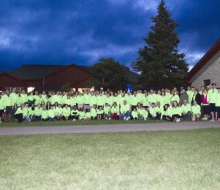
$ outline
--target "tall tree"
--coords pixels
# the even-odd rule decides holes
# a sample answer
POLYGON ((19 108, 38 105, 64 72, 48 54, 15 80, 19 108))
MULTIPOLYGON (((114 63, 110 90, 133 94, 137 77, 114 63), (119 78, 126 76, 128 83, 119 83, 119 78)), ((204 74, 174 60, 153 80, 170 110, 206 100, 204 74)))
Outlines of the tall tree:
POLYGON ((161 0, 157 8, 159 14, 155 17, 152 17, 152 22, 155 24, 151 26, 151 30, 148 34, 148 37, 143 39, 148 44, 138 51, 139 56, 131 65, 134 70, 141 73, 139 79, 139 84, 143 86, 156 86, 165 87, 182 86, 184 83, 183 79, 187 74, 188 69, 188 65, 184 59, 185 54, 179 54, 177 49, 180 41, 177 34, 175 30, 179 25, 171 18, 171 14, 169 13, 165 4, 164 0, 161 0))
POLYGON ((109 88, 109 89, 113 91, 120 90, 124 90, 128 81, 125 71, 124 66, 119 63, 112 58, 106 58, 108 59, 102 58, 99 62, 95 64, 91 67, 87 67, 88 70, 92 73, 93 77, 91 77, 88 81, 87 85, 91 87, 95 87, 95 89, 100 89, 100 87, 103 87, 105 89, 109 88))

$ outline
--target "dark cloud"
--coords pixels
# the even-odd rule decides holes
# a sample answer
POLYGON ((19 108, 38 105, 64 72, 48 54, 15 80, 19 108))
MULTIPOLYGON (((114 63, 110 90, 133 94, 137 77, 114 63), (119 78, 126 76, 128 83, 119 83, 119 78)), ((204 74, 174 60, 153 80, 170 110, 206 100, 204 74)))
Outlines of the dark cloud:
POLYGON ((220 0, 212 0, 208 1, 204 0, 194 0, 192 1, 188 1, 183 4, 183 6, 179 7, 178 10, 174 16, 176 17, 176 21, 180 24, 179 28, 177 30, 179 34, 181 40, 180 47, 185 50, 186 57, 188 57, 188 63, 193 66, 211 47, 220 37, 220 33, 218 32, 220 29, 220 11, 219 13, 220 6, 220 0))
MULTIPOLYGON (((72 1, 44 0, 32 1, 22 0, 18 1, 14 0, 8 1, 4 0, 0 2, 0 70, 9 70, 18 67, 22 64, 28 63, 51 64, 66 64, 75 63, 81 65, 91 65, 98 61, 101 57, 112 57, 123 64, 129 65, 137 56, 138 49, 144 46, 143 37, 147 37, 151 24, 151 17, 156 15, 156 10, 159 0, 142 0, 120 1, 112 0, 94 1, 90 0, 84 1, 72 1)), ((172 13, 173 17, 180 25, 177 30, 181 41, 179 49, 185 53, 188 62, 192 65, 198 60, 200 55, 206 51, 218 40, 219 36, 219 6, 218 0, 207 1, 201 0, 196 0, 188 2, 182 0, 176 1, 172 0, 167 3, 167 8, 172 13)))

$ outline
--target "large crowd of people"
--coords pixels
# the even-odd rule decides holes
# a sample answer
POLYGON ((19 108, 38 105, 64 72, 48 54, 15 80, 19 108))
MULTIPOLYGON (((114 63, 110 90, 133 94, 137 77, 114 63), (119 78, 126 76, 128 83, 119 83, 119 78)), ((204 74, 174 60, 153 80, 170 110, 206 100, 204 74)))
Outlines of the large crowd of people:
POLYGON ((81 93, 72 91, 68 92, 52 92, 54 91, 38 93, 37 91, 28 93, 26 93, 24 89, 21 93, 16 93, 16 89, 13 89, 10 93, 8 89, 0 94, 0 122, 7 122, 12 120, 16 120, 20 123, 25 122, 55 121, 64 120, 70 120, 74 121, 79 120, 103 120, 101 119, 116 120, 120 119, 123 120, 166 120, 175 122, 179 122, 182 120, 194 121, 201 120, 209 120, 212 122, 220 122, 220 88, 216 88, 216 84, 214 83, 207 86, 202 86, 200 90, 190 87, 178 89, 175 87, 172 89, 151 90, 124 91, 113 92, 108 89, 105 92, 102 88, 98 91, 94 91, 86 90, 81 93))

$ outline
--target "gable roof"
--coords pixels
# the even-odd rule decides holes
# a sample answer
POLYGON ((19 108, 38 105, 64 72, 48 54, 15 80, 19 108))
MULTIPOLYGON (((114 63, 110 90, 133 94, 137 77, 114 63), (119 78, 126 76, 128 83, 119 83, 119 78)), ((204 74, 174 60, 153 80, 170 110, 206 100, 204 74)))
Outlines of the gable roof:
POLYGON ((220 49, 220 38, 208 51, 199 61, 188 73, 187 78, 189 80, 205 65, 220 49))
POLYGON ((5 72, 0 72, 0 77, 5 75, 10 78, 12 78, 12 79, 17 81, 25 86, 27 85, 22 81, 20 79, 16 78, 13 76, 5 72))
POLYGON ((46 76, 47 77, 51 76, 60 72, 73 66, 80 69, 81 70, 89 74, 90 76, 91 74, 91 73, 85 69, 80 66, 77 66, 77 65, 73 63, 74 64, 72 64, 60 69, 60 70, 54 72, 46 76))
POLYGON ((23 80, 34 80, 41 79, 64 68, 69 67, 65 65, 39 65, 25 64, 20 67, 20 68, 13 70, 12 70, 7 73, 14 77, 23 80))

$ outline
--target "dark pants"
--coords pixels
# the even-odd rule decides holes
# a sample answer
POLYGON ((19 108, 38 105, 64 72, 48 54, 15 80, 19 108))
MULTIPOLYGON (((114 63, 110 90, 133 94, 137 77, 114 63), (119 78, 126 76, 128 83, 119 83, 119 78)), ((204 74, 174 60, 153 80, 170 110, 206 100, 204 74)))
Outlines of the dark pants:
POLYGON ((78 119, 79 116, 74 115, 70 118, 73 119, 79 120, 78 119))
POLYGON ((55 118, 49 117, 49 121, 51 122, 55 121, 55 118))
POLYGON ((161 112, 160 114, 158 113, 157 112, 155 117, 154 117, 149 113, 148 117, 153 120, 160 120, 161 116, 161 112))
POLYGON ((94 118, 92 115, 91 120, 97 120, 97 116, 95 117, 94 118))
POLYGON ((172 115, 172 116, 171 120, 174 121, 174 118, 181 118, 181 116, 177 114, 176 114, 172 115))
POLYGON ((216 111, 218 114, 218 118, 220 118, 220 107, 216 107, 216 111))
POLYGON ((63 118, 64 122, 65 120, 69 120, 70 118, 71 117, 66 118, 64 115, 63 118))
POLYGON ((12 113, 11 118, 14 119, 16 117, 14 117, 16 110, 15 106, 12 106, 12 113))
POLYGON ((14 116, 18 121, 18 123, 22 123, 23 121, 23 114, 22 113, 18 114, 14 115, 14 116))
POLYGON ((209 113, 209 105, 203 105, 202 108, 203 115, 208 115, 209 113))
POLYGON ((191 117, 192 115, 190 111, 189 111, 184 115, 182 115, 184 120, 188 120, 187 121, 191 120, 191 117))
POLYGON ((41 116, 35 116, 35 121, 37 122, 41 121, 41 116))

